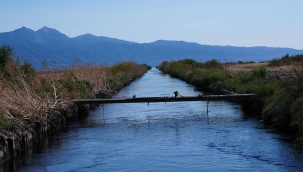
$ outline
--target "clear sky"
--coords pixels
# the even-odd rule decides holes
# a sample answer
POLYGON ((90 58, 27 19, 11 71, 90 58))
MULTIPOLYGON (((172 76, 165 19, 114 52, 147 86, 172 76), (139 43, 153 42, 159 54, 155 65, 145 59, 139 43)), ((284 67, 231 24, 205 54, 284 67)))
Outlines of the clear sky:
POLYGON ((217 45, 248 46, 288 47, 303 50, 303 0, 48 0, 0 0, 0 32, 8 32, 24 26, 34 30, 37 30, 45 26, 56 29, 70 37, 78 36, 86 33, 142 43, 152 42, 160 39, 165 40, 183 40, 189 42, 196 42, 200 44, 217 45))

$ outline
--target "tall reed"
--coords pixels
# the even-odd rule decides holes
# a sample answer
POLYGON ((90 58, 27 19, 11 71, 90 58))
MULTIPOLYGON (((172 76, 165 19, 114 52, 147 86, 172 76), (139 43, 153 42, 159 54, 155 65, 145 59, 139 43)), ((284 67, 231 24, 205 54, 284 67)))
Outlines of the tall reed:
POLYGON ((97 65, 89 63, 85 64, 75 63, 72 66, 62 70, 43 70, 35 73, 34 70, 24 70, 24 66, 17 63, 12 62, 6 65, 6 73, 0 72, 0 112, 1 119, 16 119, 20 120, 24 119, 37 120, 41 121, 46 120, 53 114, 59 114, 60 110, 68 108, 72 104, 72 100, 78 98, 112 97, 119 89, 128 84, 133 80, 143 75, 148 69, 146 65, 140 65, 133 62, 125 62, 109 67, 105 64, 97 65))

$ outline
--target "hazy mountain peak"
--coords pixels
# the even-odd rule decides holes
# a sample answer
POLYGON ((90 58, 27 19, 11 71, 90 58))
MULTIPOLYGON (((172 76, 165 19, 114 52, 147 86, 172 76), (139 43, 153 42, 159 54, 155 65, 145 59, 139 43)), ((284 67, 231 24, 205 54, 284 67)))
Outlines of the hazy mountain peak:
POLYGON ((20 33, 24 32, 23 33, 29 32, 27 33, 34 33, 34 31, 24 26, 20 28, 13 31, 13 32, 18 33, 16 32, 20 33))
POLYGON ((44 44, 46 43, 43 38, 42 38, 34 31, 28 28, 23 26, 24 27, 22 27, 11 32, 3 33, 4 34, 2 38, 0 38, 0 46, 2 41, 1 39, 3 39, 3 43, 4 42, 7 44, 13 44, 17 39, 20 44, 21 42, 25 44, 33 43, 37 43, 44 44))
POLYGON ((38 34, 46 40, 52 42, 55 40, 62 40, 62 39, 66 41, 70 38, 69 37, 55 29, 44 26, 44 27, 36 31, 37 35, 38 34))
MULTIPOLYGON (((33 31, 31 29, 24 26, 18 29, 23 30, 33 31)), ((18 30, 17 28, 16 30, 18 30)))
POLYGON ((204 45, 202 45, 197 43, 191 42, 181 41, 165 40, 159 40, 155 41, 149 44, 156 46, 167 46, 174 47, 189 48, 189 49, 202 48, 200 47, 204 45))
POLYGON ((98 37, 90 33, 87 33, 79 36, 77 37, 98 37))
POLYGON ((101 36, 96 36, 92 34, 89 33, 82 35, 72 38, 79 42, 84 43, 92 44, 96 44, 104 42, 109 42, 123 44, 132 44, 135 42, 131 42, 118 39, 112 38, 101 36))
POLYGON ((49 32, 47 33, 52 32, 60 32, 56 30, 45 26, 40 29, 36 31, 39 32, 37 31, 49 32))
POLYGON ((82 35, 72 38, 76 40, 81 40, 82 41, 88 39, 92 39, 97 40, 101 39, 99 37, 89 33, 87 33, 82 35))

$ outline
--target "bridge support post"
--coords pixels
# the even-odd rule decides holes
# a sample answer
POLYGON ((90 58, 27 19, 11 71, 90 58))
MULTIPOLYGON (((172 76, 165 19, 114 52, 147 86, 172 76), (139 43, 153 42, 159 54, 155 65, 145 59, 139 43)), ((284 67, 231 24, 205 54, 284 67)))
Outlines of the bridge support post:
POLYGON ((105 117, 104 111, 104 107, 105 105, 103 103, 103 123, 105 123, 105 118, 104 115, 105 117))
POLYGON ((208 113, 209 109, 208 111, 209 99, 207 102, 207 119, 208 117, 208 113))
POLYGON ((209 118, 208 113, 209 109, 208 111, 209 100, 207 100, 207 114, 208 126, 209 124, 209 118))

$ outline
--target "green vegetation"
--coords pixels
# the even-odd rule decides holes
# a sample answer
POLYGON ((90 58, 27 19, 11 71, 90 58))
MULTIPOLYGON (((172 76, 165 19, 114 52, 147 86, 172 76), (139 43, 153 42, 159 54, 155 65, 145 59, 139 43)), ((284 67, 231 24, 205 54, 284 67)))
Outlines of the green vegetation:
POLYGON ((303 85, 303 76, 300 77, 289 79, 282 82, 278 83, 278 87, 275 91, 274 94, 266 99, 264 108, 262 112, 264 121, 271 123, 276 127, 282 129, 286 129, 292 131, 296 136, 295 142, 298 147, 303 148, 303 91, 302 93, 303 85))
POLYGON ((7 64, 11 63, 13 61, 12 56, 13 48, 9 47, 11 46, 6 45, 2 45, 0 48, 0 71, 5 72, 6 70, 6 68, 7 64))
POLYGON ((45 70, 36 72, 29 62, 21 63, 19 59, 15 60, 13 58, 12 48, 7 45, 3 45, 0 49, 0 130, 8 130, 12 131, 19 127, 21 123, 28 122, 44 121, 52 119, 52 115, 58 115, 61 111, 69 108, 72 104, 72 99, 83 98, 110 97, 116 94, 120 89, 145 73, 148 69, 148 65, 140 65, 133 62, 123 62, 110 67, 103 64, 99 65, 91 64, 86 64, 76 60, 72 66, 63 70, 57 70, 51 69, 52 65, 45 61, 43 65, 45 70))
MULTIPOLYGON (((303 76, 296 77, 283 80, 276 80, 272 77, 264 66, 254 68, 249 71, 238 71, 238 72, 226 70, 224 69, 224 65, 216 60, 211 60, 204 63, 200 63, 189 59, 184 60, 170 62, 164 61, 158 68, 164 73, 170 74, 172 77, 176 77, 186 81, 203 89, 210 88, 214 91, 221 89, 224 89, 238 93, 254 93, 258 96, 248 102, 242 102, 244 108, 249 108, 257 113, 257 117, 262 119, 266 124, 270 124, 278 130, 290 132, 295 136, 295 145, 298 147, 303 148, 303 86, 303 76)), ((290 57, 287 56, 281 57, 281 61, 289 60, 292 61, 299 62, 303 55, 299 55, 290 57)), ((276 59, 274 59, 272 63, 276 63, 276 59)), ((281 63, 286 63, 284 62, 278 62, 281 63)))
POLYGON ((211 84, 227 79, 228 77, 227 73, 223 70, 223 67, 218 60, 211 60, 204 63, 199 63, 193 60, 189 59, 184 59, 186 60, 174 61, 172 62, 164 61, 158 68, 164 73, 170 74, 170 76, 179 78, 202 88, 206 88, 210 87, 211 84))
POLYGON ((17 126, 18 122, 13 119, 9 119, 5 118, 4 112, 0 111, 0 131, 4 130, 5 129, 14 130, 17 126))
POLYGON ((296 64, 301 66, 302 68, 303 66, 303 54, 299 55, 290 56, 287 54, 281 58, 277 59, 278 58, 274 58, 274 59, 270 61, 269 66, 280 66, 292 64, 296 64))

